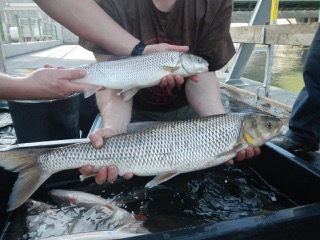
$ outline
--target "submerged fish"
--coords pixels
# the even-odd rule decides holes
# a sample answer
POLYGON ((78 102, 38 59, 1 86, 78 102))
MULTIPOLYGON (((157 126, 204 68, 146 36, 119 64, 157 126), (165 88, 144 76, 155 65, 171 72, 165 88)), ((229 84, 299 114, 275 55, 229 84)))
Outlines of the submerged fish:
POLYGON ((114 89, 122 89, 121 93, 125 101, 129 99, 135 95, 139 89, 158 85, 163 77, 172 74, 179 74, 185 77, 208 71, 208 63, 201 57, 187 53, 170 51, 160 52, 118 60, 94 63, 78 67, 86 70, 87 74, 84 78, 73 80, 75 82, 89 84, 92 86, 84 91, 85 97, 90 96, 103 87, 114 89))
POLYGON ((41 239, 49 237, 60 237, 63 239, 71 239, 73 234, 82 233, 93 237, 95 231, 104 231, 105 239, 116 239, 126 237, 132 237, 150 233, 149 231, 143 227, 143 222, 136 219, 134 215, 110 203, 106 204, 101 204, 102 198, 91 194, 85 193, 61 190, 53 190, 52 194, 58 198, 63 198, 60 200, 68 200, 69 195, 78 197, 76 204, 70 203, 69 205, 65 203, 61 207, 54 206, 41 202, 28 199, 26 203, 27 211, 27 215, 25 220, 28 231, 24 236, 27 239, 41 239), (85 197, 81 197, 84 193, 85 197))
POLYGON ((54 173, 67 169, 78 168, 85 165, 92 165, 97 168, 102 166, 111 165, 117 166, 120 176, 129 171, 139 176, 147 176, 158 175, 145 187, 152 187, 171 178, 180 173, 194 171, 207 168, 221 164, 235 156, 240 151, 250 146, 260 146, 281 133, 282 122, 278 118, 251 113, 232 113, 185 120, 161 123, 149 128, 134 132, 121 134, 105 139, 105 143, 102 149, 96 149, 89 143, 82 143, 54 149, 35 149, 27 151, 9 151, 0 153, 0 166, 10 171, 19 172, 19 176, 14 186, 10 196, 7 210, 10 211, 18 207, 26 201, 38 187, 54 173))

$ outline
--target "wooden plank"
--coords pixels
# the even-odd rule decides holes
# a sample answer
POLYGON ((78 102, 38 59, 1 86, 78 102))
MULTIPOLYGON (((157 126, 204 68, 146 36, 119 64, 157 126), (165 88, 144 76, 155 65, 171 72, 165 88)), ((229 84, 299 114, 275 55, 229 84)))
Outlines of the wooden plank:
POLYGON ((262 41, 262 34, 263 26, 257 25, 253 26, 249 26, 235 27, 231 27, 230 30, 231 35, 234 43, 261 43, 262 41))
POLYGON ((220 81, 220 86, 222 87, 230 90, 241 94, 264 102, 276 107, 284 110, 290 113, 291 113, 292 109, 292 107, 281 103, 275 100, 263 96, 259 96, 256 94, 246 90, 241 89, 237 87, 232 86, 228 84, 222 83, 220 81))
POLYGON ((266 34, 265 43, 267 44, 288 45, 309 46, 311 43, 316 31, 319 24, 318 23, 314 23, 312 24, 307 24, 289 25, 273 26, 271 25, 266 27, 266 34))
POLYGON ((315 33, 320 23, 310 23, 308 24, 274 25, 261 26, 261 25, 238 27, 231 27, 230 31, 232 38, 235 43, 246 43, 265 44, 284 45, 288 45, 309 46, 313 39, 315 33))

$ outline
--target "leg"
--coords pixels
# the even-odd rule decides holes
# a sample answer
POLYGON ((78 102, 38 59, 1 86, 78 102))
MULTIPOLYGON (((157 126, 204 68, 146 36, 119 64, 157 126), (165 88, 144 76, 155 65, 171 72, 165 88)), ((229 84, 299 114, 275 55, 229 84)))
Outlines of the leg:
POLYGON ((320 26, 316 33, 308 52, 304 67, 303 74, 305 86, 300 93, 293 106, 293 110, 289 122, 289 130, 281 140, 282 141, 274 141, 274 143, 288 150, 294 150, 315 151, 319 149, 320 137, 320 64, 320 26))

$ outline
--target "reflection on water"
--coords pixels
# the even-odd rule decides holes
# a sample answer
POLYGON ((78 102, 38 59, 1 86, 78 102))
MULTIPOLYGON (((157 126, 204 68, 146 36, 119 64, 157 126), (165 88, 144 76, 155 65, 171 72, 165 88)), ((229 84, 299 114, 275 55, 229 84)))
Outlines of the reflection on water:
MULTIPOLYGON (((300 47, 296 46, 282 46, 276 45, 275 49, 273 61, 272 76, 272 81, 271 85, 278 87, 297 93, 299 93, 304 85, 302 74, 303 64, 307 52, 307 48, 300 47)), ((263 83, 264 77, 266 60, 267 54, 266 47, 257 47, 250 58, 243 75, 243 77, 258 81, 263 83)))

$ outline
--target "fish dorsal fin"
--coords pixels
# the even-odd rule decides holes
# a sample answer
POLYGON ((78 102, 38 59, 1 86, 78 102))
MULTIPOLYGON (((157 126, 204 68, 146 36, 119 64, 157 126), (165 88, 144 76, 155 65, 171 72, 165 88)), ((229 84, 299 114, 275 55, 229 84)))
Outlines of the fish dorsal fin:
POLYGON ((172 173, 166 173, 159 175, 158 175, 153 179, 149 182, 147 183, 145 187, 147 188, 151 188, 160 184, 178 175, 179 173, 180 172, 176 172, 172 173))
POLYGON ((140 89, 136 86, 134 86, 134 87, 126 89, 124 89, 120 92, 117 94, 120 95, 123 97, 123 101, 127 101, 131 99, 139 90, 140 89))

